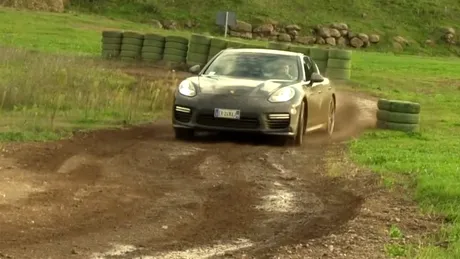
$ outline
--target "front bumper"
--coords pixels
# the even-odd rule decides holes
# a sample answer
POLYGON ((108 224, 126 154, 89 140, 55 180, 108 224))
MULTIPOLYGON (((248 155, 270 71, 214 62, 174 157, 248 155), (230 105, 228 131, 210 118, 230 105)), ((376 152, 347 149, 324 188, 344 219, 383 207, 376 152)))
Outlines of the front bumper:
POLYGON ((248 132, 260 133, 274 135, 284 135, 291 136, 295 134, 300 105, 293 102, 281 103, 270 103, 265 99, 257 97, 241 98, 234 96, 205 96, 201 95, 191 98, 185 97, 178 94, 175 98, 172 109, 172 123, 174 128, 186 128, 209 131, 225 131, 248 132), (231 109, 237 109, 241 111, 240 119, 230 119, 214 118, 214 108, 231 109))

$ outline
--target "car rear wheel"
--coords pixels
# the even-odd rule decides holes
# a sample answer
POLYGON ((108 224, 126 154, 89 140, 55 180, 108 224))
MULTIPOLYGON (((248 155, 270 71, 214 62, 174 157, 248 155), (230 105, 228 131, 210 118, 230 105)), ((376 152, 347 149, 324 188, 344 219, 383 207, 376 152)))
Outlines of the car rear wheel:
POLYGON ((193 138, 194 136, 194 130, 190 129, 178 128, 174 128, 175 134, 175 138, 181 140, 189 140, 193 138))

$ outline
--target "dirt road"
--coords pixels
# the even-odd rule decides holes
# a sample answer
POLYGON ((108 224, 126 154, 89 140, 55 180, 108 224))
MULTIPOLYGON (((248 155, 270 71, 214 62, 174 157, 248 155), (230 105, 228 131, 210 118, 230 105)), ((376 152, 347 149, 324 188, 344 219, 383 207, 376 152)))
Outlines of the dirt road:
POLYGON ((79 135, 70 140, 41 144, 6 145, 2 149, 0 165, 0 258, 127 258, 131 259, 140 258, 320 258, 384 258, 383 245, 388 241, 388 224, 394 222, 407 227, 409 235, 416 236, 432 226, 431 220, 415 216, 415 206, 378 188, 378 177, 351 164, 344 155, 343 141, 373 124, 371 119, 375 103, 343 94, 339 96, 337 133, 332 141, 311 133, 303 148, 286 148, 267 145, 268 140, 232 136, 202 137, 190 144, 174 140, 169 122, 156 122, 150 125, 122 130, 108 130, 79 135))

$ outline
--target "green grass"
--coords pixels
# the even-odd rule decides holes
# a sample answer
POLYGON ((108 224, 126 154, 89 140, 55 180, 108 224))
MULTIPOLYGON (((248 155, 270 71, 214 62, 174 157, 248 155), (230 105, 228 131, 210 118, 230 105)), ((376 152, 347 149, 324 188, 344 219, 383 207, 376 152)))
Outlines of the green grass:
POLYGON ((355 53, 354 58, 353 79, 356 83, 356 89, 387 98, 415 101, 421 103, 422 107, 421 118, 421 132, 416 134, 407 134, 399 132, 376 130, 367 133, 359 139, 351 143, 351 155, 354 160, 369 167, 373 170, 383 175, 386 180, 398 184, 403 184, 408 188, 413 187, 415 198, 426 212, 443 213, 454 222, 446 227, 438 238, 450 241, 452 246, 446 250, 438 247, 426 247, 420 251, 418 258, 460 258, 460 166, 459 162, 460 152, 460 112, 460 72, 459 59, 428 58, 409 56, 396 56, 373 53, 355 53), (400 182, 404 178, 413 179, 409 182, 400 182))
MULTIPOLYGON (((115 70, 109 70, 107 64, 96 59, 79 55, 99 56, 100 31, 105 28, 118 28, 143 31, 155 31, 148 26, 124 20, 115 20, 91 15, 38 13, 0 8, 0 117, 0 141, 48 140, 67 136, 75 129, 88 129, 96 127, 117 127, 129 123, 148 121, 159 115, 168 104, 168 85, 175 84, 174 80, 158 83, 139 80, 115 70), (8 47, 23 48, 36 51, 31 52, 8 47)), ((393 184, 401 183, 414 190, 414 196, 425 211, 446 214, 454 224, 447 225, 439 235, 438 239, 451 241, 451 245, 447 250, 433 246, 423 247, 418 254, 418 258, 460 258, 460 175, 458 159, 460 155, 460 112, 460 72, 459 59, 417 57, 376 53, 355 52, 353 56, 353 79, 356 89, 383 97, 415 101, 422 103, 421 133, 417 134, 407 134, 380 130, 370 131, 358 140, 351 143, 351 155, 354 160, 369 167, 383 176, 386 182, 393 184), (408 178, 412 181, 401 180, 408 178)), ((343 17, 354 17, 361 12, 366 12, 374 20, 358 19, 350 23, 355 28, 370 29, 371 22, 375 22, 375 28, 391 27, 407 19, 396 31, 400 33, 406 31, 422 40, 421 32, 435 27, 434 23, 448 25, 460 16, 438 15, 439 22, 421 23, 420 28, 414 28, 415 22, 427 19, 422 15, 412 14, 422 2, 413 1, 387 2, 380 1, 368 2, 354 1, 361 4, 360 8, 343 8, 343 16, 327 16, 339 20, 348 21, 343 17), (410 10, 402 10, 389 20, 389 10, 401 9, 404 5, 416 5, 410 10), (379 3, 384 8, 380 14, 374 7, 379 3)), ((316 13, 311 9, 288 16, 285 9, 278 14, 264 7, 250 12, 257 18, 265 11, 274 17, 308 17, 308 23, 316 23, 329 9, 330 13, 349 2, 324 1, 331 7, 316 13)), ((134 7, 127 5, 118 10, 114 8, 92 11, 128 18, 134 7)), ((455 6, 446 1, 426 1, 435 14, 446 4, 449 14, 455 6)), ((395 255, 408 252, 397 244, 390 244, 387 248, 388 253, 395 255)), ((159 16, 166 16, 181 4, 161 8, 159 16)), ((197 19, 212 15, 213 8, 201 15, 197 19)), ((292 6, 300 9, 299 2, 294 1, 292 6)), ((147 17, 145 13, 139 12, 139 19, 147 17)), ((315 11, 320 3, 310 4, 315 11)), ((193 1, 183 14, 193 8, 193 1)), ((254 1, 248 5, 256 5, 262 1, 254 1)), ((240 17, 250 17, 243 12, 240 17)), ((187 35, 183 31, 175 34, 187 35)), ((215 0, 211 6, 221 1, 215 0)), ((273 5, 282 5, 280 1, 273 5)))
POLYGON ((0 141, 11 140, 37 140, 56 139, 63 136, 68 136, 74 129, 86 129, 98 127, 115 127, 127 124, 151 121, 167 109, 171 93, 168 86, 176 83, 174 78, 166 79, 160 82, 153 82, 132 77, 116 70, 107 69, 110 65, 97 60, 83 57, 74 57, 46 54, 0 47, 0 115, 0 141))
POLYGON ((187 20, 196 20, 201 26, 196 30, 216 33, 220 32, 214 24, 216 12, 223 10, 235 11, 239 19, 255 24, 259 24, 269 19, 285 24, 297 23, 303 28, 303 34, 308 35, 311 28, 318 24, 328 24, 334 22, 346 22, 355 32, 376 33, 381 35, 385 42, 372 48, 372 50, 386 51, 392 49, 390 40, 393 36, 400 35, 414 41, 406 51, 413 53, 439 54, 447 52, 445 47, 432 49, 424 47, 424 42, 428 39, 439 39, 439 26, 458 26, 460 22, 460 4, 455 0, 373 0, 329 0, 325 1, 303 0, 290 0, 288 5, 286 1, 260 0, 191 0, 187 1, 167 0, 106 0, 95 3, 87 0, 73 0, 70 9, 99 14, 110 17, 128 19, 139 22, 149 22, 152 18, 161 20, 166 19, 173 19, 183 24, 187 20), (367 15, 363 19, 363 14, 367 15))

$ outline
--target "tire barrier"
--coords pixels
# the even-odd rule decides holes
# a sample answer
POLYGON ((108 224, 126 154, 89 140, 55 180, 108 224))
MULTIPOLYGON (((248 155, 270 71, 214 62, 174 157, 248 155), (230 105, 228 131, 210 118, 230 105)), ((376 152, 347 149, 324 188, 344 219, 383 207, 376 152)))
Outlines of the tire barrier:
POLYGON ((236 41, 227 41, 227 48, 242 48, 244 45, 244 43, 236 41))
POLYGON ((329 56, 329 52, 327 49, 317 48, 310 48, 309 53, 309 55, 313 61, 317 64, 318 68, 322 74, 326 74, 327 64, 329 56))
POLYGON ((289 47, 289 51, 301 53, 306 55, 310 55, 310 48, 305 46, 295 45, 290 45, 289 47))
POLYGON ((142 34, 134 32, 106 31, 102 31, 102 58, 116 58, 120 57, 123 60, 129 61, 141 59, 148 62, 156 62, 161 60, 173 63, 185 63, 189 66, 198 64, 203 66, 219 52, 227 48, 264 48, 297 52, 310 56, 318 66, 321 73, 331 79, 344 80, 348 80, 351 78, 352 58, 352 51, 341 49, 327 49, 316 47, 312 47, 280 42, 269 42, 265 45, 260 45, 256 43, 247 43, 235 40, 229 40, 196 34, 192 34, 190 39, 180 36, 163 36, 159 34, 142 34))
POLYGON ((329 54, 327 63, 326 76, 331 79, 345 80, 349 80, 351 77, 351 67, 352 51, 348 50, 336 49, 329 50, 329 54))
POLYGON ((229 43, 225 40, 216 38, 212 38, 210 42, 210 47, 207 61, 211 60, 212 58, 222 50, 226 49, 227 47, 227 43, 229 43))
POLYGON ((285 51, 289 50, 290 44, 277 42, 269 42, 267 47, 269 48, 267 49, 281 50, 285 50, 285 51))
POLYGON ((165 46, 165 37, 161 35, 157 34, 145 34, 144 38, 141 55, 143 61, 151 62, 155 62, 159 61, 163 59, 164 50, 165 46))
POLYGON ((122 43, 123 36, 123 32, 117 31, 103 31, 102 33, 101 46, 101 54, 103 58, 107 59, 111 59, 118 58, 120 54, 122 43))
POLYGON ((196 34, 192 34, 190 38, 187 55, 187 59, 186 61, 187 65, 191 66, 195 65, 199 65, 202 67, 207 63, 210 50, 211 42, 211 37, 196 34))
POLYGON ((163 60, 168 62, 175 63, 185 63, 186 61, 188 49, 188 44, 189 40, 187 38, 179 36, 166 36, 165 39, 165 47, 164 49, 163 60))
POLYGON ((420 113, 421 107, 419 103, 397 100, 379 99, 377 104, 378 108, 377 113, 377 128, 384 129, 394 130, 406 132, 415 132, 419 131, 420 127, 419 125, 420 121, 420 113))
POLYGON ((141 52, 143 44, 144 39, 144 35, 136 32, 124 32, 122 41, 121 50, 120 54, 121 60, 126 61, 140 60, 141 56, 141 52))

